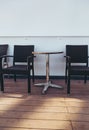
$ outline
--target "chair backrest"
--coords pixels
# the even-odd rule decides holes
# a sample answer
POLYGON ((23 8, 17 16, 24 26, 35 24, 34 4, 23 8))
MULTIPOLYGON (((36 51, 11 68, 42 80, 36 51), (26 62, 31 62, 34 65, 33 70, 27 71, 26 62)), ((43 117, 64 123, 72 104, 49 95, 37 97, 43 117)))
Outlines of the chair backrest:
POLYGON ((86 63, 88 66, 88 45, 66 45, 66 55, 71 57, 71 63, 86 63))
POLYGON ((0 46, 0 56, 6 55, 7 53, 8 48, 8 44, 3 44, 1 45, 0 46))
POLYGON ((14 63, 17 62, 27 62, 27 58, 28 56, 32 56, 32 54, 33 56, 32 51, 34 51, 34 45, 14 45, 14 63))
MULTIPOLYGON (((0 47, 0 56, 7 55, 8 48, 8 44, 1 44, 0 47)), ((8 64, 7 62, 7 58, 4 58, 3 62, 3 66, 5 63, 8 64)))

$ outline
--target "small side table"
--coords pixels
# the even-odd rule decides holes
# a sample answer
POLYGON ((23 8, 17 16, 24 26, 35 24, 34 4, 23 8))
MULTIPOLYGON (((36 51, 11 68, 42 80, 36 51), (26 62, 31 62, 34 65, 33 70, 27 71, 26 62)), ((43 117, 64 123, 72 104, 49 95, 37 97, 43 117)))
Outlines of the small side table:
POLYGON ((32 52, 32 54, 41 54, 46 55, 46 82, 44 83, 39 83, 34 85, 39 86, 44 86, 43 91, 42 89, 42 94, 45 94, 49 86, 50 87, 59 88, 59 89, 64 87, 54 84, 53 85, 49 79, 49 55, 54 54, 62 54, 64 52, 32 52))

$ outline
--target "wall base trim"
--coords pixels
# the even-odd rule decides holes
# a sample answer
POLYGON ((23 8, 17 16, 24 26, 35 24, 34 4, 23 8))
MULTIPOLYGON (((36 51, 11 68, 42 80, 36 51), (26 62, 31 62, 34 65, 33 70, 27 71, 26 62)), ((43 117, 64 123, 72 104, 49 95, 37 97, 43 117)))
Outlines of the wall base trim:
MULTIPOLYGON (((84 80, 84 76, 71 76, 71 79, 76 80, 84 80)), ((65 76, 51 76, 48 78, 53 79, 65 79, 65 76)), ((35 75, 35 79, 46 79, 46 76, 40 75, 35 75)), ((20 79, 24 79, 27 78, 26 75, 21 76, 23 75, 17 75, 18 80, 20 77, 20 79)), ((13 78, 13 75, 6 75, 3 77, 8 78, 13 78)), ((89 76, 87 76, 87 79, 89 79, 89 76)), ((32 75, 31 78, 32 80, 32 75)))

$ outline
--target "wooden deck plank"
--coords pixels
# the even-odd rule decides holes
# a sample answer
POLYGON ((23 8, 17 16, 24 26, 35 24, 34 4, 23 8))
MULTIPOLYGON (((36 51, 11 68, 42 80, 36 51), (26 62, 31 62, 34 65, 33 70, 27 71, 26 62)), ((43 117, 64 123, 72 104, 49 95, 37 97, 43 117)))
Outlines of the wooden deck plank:
POLYGON ((70 130, 71 129, 72 130, 70 121, 65 121, 51 120, 34 120, 20 119, 5 119, 3 117, 1 121, 0 119, 0 126, 9 127, 15 127, 26 128, 30 128, 28 129, 33 128, 33 129, 36 128, 42 129, 40 128, 44 129, 42 128, 51 129, 59 129, 57 130, 61 129, 65 129, 70 130))
MULTIPOLYGON (((89 130, 89 80, 85 86, 84 82, 82 80, 78 80, 76 81, 72 80, 71 85, 71 94, 69 95, 66 94, 66 85, 64 80, 53 80, 54 83, 60 84, 65 87, 63 88, 65 89, 61 90, 50 88, 49 89, 46 95, 41 95, 42 87, 35 87, 32 83, 32 92, 30 96, 27 92, 27 80, 25 79, 21 80, 23 79, 17 80, 16 84, 12 79, 6 79, 5 86, 5 91, 4 93, 0 93, 0 130, 89 130)), ((41 80, 36 80, 37 83, 41 80)))

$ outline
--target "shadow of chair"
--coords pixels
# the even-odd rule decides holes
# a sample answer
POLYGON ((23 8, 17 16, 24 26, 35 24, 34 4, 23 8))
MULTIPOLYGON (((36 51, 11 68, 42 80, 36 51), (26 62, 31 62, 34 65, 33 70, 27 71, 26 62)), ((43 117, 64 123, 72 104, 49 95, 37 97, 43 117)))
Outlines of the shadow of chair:
POLYGON ((15 82, 16 80, 16 76, 19 75, 26 75, 28 79, 28 93, 32 92, 31 91, 31 80, 30 82, 31 78, 31 69, 32 71, 32 78, 34 83, 34 57, 32 53, 33 50, 34 52, 34 45, 14 45, 14 52, 13 56, 7 55, 3 57, 7 58, 5 57, 12 58, 13 58, 13 64, 5 68, 2 67, 2 60, 3 56, 0 57, 0 70, 1 74, 0 72, 1 84, 1 91, 4 91, 4 74, 10 74, 14 75, 15 82))
POLYGON ((67 84, 67 93, 70 94, 70 81, 72 76, 84 76, 84 83, 86 83, 88 73, 89 73, 88 64, 88 45, 66 45, 66 54, 65 58, 66 56, 66 60, 65 75, 65 81, 67 84))

